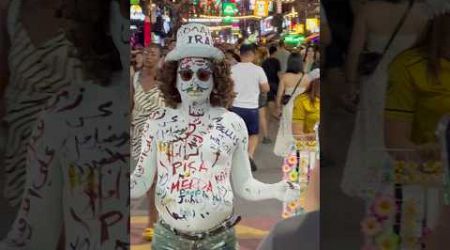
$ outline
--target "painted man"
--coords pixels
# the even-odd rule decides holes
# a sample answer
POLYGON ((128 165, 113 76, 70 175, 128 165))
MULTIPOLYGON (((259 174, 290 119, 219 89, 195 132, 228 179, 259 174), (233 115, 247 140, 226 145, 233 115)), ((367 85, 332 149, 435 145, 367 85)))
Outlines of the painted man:
POLYGON ((155 226, 155 233, 152 244, 154 249, 238 249, 233 227, 240 219, 233 214, 233 199, 235 193, 248 200, 254 201, 267 199, 294 200, 299 191, 292 183, 284 181, 273 184, 261 183, 252 177, 247 149, 248 139, 247 130, 243 121, 240 117, 226 109, 232 101, 234 95, 229 66, 225 62, 223 53, 213 46, 210 32, 206 26, 198 24, 186 24, 178 30, 176 48, 167 55, 163 73, 163 83, 160 87, 168 107, 152 113, 147 121, 142 140, 141 156, 130 180, 131 190, 131 198, 137 198, 147 193, 156 175, 156 206, 161 219, 155 226))

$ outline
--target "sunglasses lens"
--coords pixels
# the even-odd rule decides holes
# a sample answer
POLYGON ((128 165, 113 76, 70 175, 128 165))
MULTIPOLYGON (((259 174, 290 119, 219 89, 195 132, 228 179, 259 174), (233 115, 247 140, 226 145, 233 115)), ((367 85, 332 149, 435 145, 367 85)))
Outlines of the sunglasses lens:
POLYGON ((205 70, 199 70, 197 73, 198 79, 201 81, 208 81, 210 77, 211 73, 209 71, 205 70))
POLYGON ((187 81, 191 80, 193 76, 193 72, 189 70, 184 70, 186 71, 180 71, 180 75, 183 81, 187 81))

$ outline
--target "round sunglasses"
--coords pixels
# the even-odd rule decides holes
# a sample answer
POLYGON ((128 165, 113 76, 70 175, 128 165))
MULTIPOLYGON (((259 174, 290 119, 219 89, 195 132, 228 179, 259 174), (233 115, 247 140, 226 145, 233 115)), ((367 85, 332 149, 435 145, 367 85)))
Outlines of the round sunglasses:
POLYGON ((196 73, 197 77, 200 81, 208 81, 210 78, 212 74, 213 73, 209 70, 205 69, 200 69, 195 72, 191 70, 189 69, 184 69, 186 70, 182 70, 178 71, 182 80, 184 81, 188 81, 192 79, 194 75, 194 73, 196 73))

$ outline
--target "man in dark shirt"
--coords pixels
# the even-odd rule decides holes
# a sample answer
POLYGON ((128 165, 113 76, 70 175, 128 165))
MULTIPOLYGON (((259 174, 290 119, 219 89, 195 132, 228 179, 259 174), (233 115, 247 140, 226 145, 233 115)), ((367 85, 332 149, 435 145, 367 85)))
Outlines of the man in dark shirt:
POLYGON ((268 79, 270 87, 270 90, 267 97, 268 99, 269 112, 273 115, 275 104, 275 100, 277 93, 279 83, 280 79, 279 78, 279 74, 281 70, 281 65, 279 60, 274 57, 274 55, 277 50, 276 46, 270 46, 269 51, 270 57, 263 61, 262 65, 261 65, 268 79))

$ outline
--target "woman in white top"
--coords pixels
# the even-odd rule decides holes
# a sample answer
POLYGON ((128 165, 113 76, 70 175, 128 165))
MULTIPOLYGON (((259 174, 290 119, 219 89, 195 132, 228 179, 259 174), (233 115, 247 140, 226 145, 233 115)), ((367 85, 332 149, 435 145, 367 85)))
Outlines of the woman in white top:
POLYGON ((357 114, 355 126, 346 162, 341 185, 344 192, 349 195, 366 197, 377 184, 379 169, 382 168, 384 156, 383 150, 384 146, 383 135, 383 115, 385 94, 387 83, 387 68, 394 57, 414 44, 424 29, 427 18, 422 10, 423 4, 415 0, 395 38, 375 70, 370 76, 358 77, 359 58, 365 46, 368 52, 382 53, 401 19, 408 9, 410 3, 409 0, 375 0, 368 2, 360 7, 353 31, 347 62, 347 78, 353 87, 354 94, 359 92, 355 89, 360 88, 359 95, 360 101, 357 114))
POLYGON ((292 53, 288 59, 288 64, 286 73, 282 75, 277 92, 276 103, 277 115, 281 116, 279 128, 274 148, 274 153, 279 156, 286 156, 290 147, 296 142, 292 135, 292 130, 291 126, 292 118, 293 102, 296 96, 302 93, 308 86, 310 81, 308 76, 303 71, 302 56, 298 53, 292 53), (284 105, 282 103, 283 95, 292 95, 288 103, 284 105))

